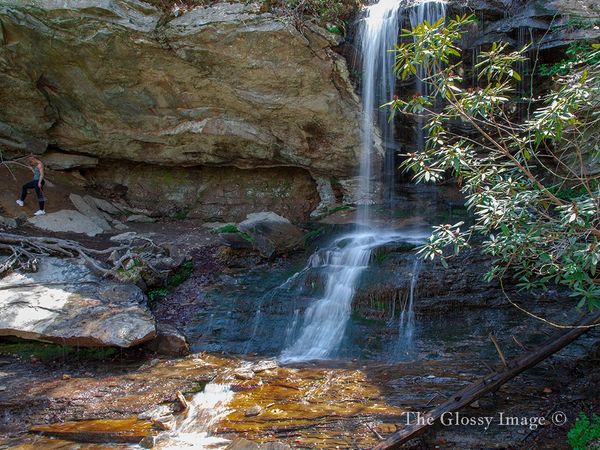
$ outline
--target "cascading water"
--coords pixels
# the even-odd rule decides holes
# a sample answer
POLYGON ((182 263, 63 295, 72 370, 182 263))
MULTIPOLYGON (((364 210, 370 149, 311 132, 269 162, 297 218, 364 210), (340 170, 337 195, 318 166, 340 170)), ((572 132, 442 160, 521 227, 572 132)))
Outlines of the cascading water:
MULTIPOLYGON (((283 361, 299 361, 329 358, 336 352, 342 342, 351 313, 351 304, 360 275, 368 266, 373 249, 394 238, 387 234, 363 230, 337 239, 319 262, 325 269, 325 291, 321 298, 306 309, 303 320, 303 327, 298 337, 281 355, 283 361)), ((371 180, 371 162, 373 151, 374 119, 374 109, 391 98, 395 79, 393 73, 393 54, 388 52, 398 40, 400 0, 381 0, 377 3, 368 7, 361 31, 363 81, 362 85, 363 105, 363 144, 360 168, 360 204, 358 210, 358 223, 364 228, 370 226, 371 180)), ((380 117, 379 124, 386 129, 387 138, 391 143, 392 127, 387 124, 387 117, 380 117)), ((395 150, 391 148, 391 166, 388 173, 393 173, 393 159, 395 150)), ((390 186, 394 183, 386 180, 390 186)))
POLYGON ((210 435, 210 428, 230 412, 226 406, 233 398, 234 394, 229 384, 208 383, 202 392, 195 395, 190 403, 186 418, 172 430, 159 435, 156 448, 163 450, 204 449, 217 449, 225 447, 230 441, 210 435))
MULTIPOLYGON (((370 232, 348 234, 335 239, 330 246, 312 255, 307 266, 301 273, 317 271, 324 275, 325 283, 323 296, 307 308, 305 312, 302 327, 299 333, 295 330, 295 323, 286 331, 289 334, 299 334, 293 343, 281 353, 281 360, 285 362, 294 362, 329 358, 338 350, 342 342, 351 313, 351 305, 360 276, 368 266, 373 250, 387 243, 395 241, 414 242, 421 242, 426 235, 374 232, 370 232)), ((298 279, 296 274, 293 278, 298 279)))
POLYGON ((398 351, 402 352, 411 346, 415 330, 415 322, 414 303, 416 288, 418 281, 421 265, 421 260, 415 256, 415 258, 410 276, 408 295, 406 302, 401 312, 399 322, 399 330, 398 351))
MULTIPOLYGON (((434 0, 432 1, 421 1, 417 3, 411 8, 409 16, 411 27, 413 29, 420 24, 426 21, 430 24, 436 23, 441 18, 446 16, 446 1, 434 0)), ((434 70, 434 67, 425 64, 417 67, 416 88, 416 92, 424 97, 430 95, 427 83, 421 81, 426 77, 429 70, 434 70)), ((416 148, 419 152, 424 150, 425 144, 425 134, 423 130, 424 122, 422 117, 418 117, 416 127, 416 148)))

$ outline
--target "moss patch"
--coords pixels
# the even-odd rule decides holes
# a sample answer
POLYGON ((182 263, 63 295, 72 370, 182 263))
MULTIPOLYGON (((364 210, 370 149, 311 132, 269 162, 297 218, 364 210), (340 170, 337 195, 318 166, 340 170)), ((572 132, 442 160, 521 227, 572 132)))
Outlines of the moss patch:
POLYGON ((35 358, 42 361, 49 361, 65 359, 94 360, 103 360, 111 358, 117 354, 118 350, 114 348, 86 348, 47 343, 32 341, 27 341, 16 338, 8 338, 0 339, 0 355, 13 356, 17 356, 23 358, 35 358))
POLYGON ((193 261, 189 260, 183 263, 180 267, 169 276, 164 286, 152 289, 148 291, 147 295, 150 301, 154 302, 165 297, 173 290, 185 281, 190 278, 191 274, 193 273, 194 267, 193 261))

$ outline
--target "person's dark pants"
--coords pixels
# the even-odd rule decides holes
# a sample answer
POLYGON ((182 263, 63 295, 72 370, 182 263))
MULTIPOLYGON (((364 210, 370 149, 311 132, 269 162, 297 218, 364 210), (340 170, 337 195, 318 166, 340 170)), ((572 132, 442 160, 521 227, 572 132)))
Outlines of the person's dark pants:
MULTIPOLYGON (((24 202, 27 195, 29 189, 34 189, 36 193, 38 200, 40 210, 44 210, 45 204, 45 198, 42 189, 38 186, 39 180, 33 180, 21 186, 22 188, 20 200, 24 202)), ((45 184, 45 181, 42 179, 42 188, 45 184)))

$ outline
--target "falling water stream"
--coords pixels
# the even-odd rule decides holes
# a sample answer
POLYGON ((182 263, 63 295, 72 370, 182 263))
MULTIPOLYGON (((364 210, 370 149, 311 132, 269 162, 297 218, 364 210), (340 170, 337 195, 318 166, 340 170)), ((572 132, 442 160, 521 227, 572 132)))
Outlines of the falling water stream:
MULTIPOLYGON (((394 53, 389 51, 393 49, 397 42, 401 15, 403 9, 401 0, 382 0, 368 8, 360 29, 360 38, 362 62, 362 81, 363 121, 361 175, 362 184, 360 193, 368 196, 370 191, 371 165, 373 150, 374 127, 376 123, 381 131, 382 143, 384 147, 384 164, 383 171, 384 201, 393 207, 394 203, 394 189, 396 165, 395 158, 397 149, 394 140, 394 123, 389 121, 388 109, 378 107, 392 98, 395 90, 394 59, 394 53)), ((368 197, 361 211, 361 222, 368 222, 368 197)))
MULTIPOLYGON (((368 267, 373 249, 398 238, 393 234, 385 233, 373 228, 370 218, 370 205, 372 201, 372 168, 374 128, 374 112, 381 102, 391 98, 394 88, 393 55, 387 51, 392 49, 398 37, 401 0, 382 0, 367 8, 361 31, 363 81, 362 85, 363 107, 362 153, 360 167, 359 207, 357 216, 358 226, 355 232, 336 239, 329 248, 312 261, 325 268, 325 289, 322 297, 309 306, 305 312, 300 333, 292 344, 281 353, 281 361, 292 362, 329 358, 335 355, 343 339, 351 313, 351 306, 357 285, 364 270, 368 267)), ((392 127, 387 124, 387 120, 379 121, 384 125, 385 133, 391 143, 392 127)))
MULTIPOLYGON (((360 277, 369 265, 374 249, 392 242, 421 242, 426 235, 417 235, 376 229, 370 218, 372 165, 375 117, 379 116, 378 124, 383 130, 384 144, 393 142, 393 130, 379 111, 378 105, 392 98, 395 81, 393 74, 393 53, 388 52, 397 41, 403 1, 399 0, 383 0, 368 7, 361 31, 363 80, 363 144, 360 168, 360 204, 357 214, 357 226, 355 231, 337 238, 311 256, 306 267, 261 299, 252 326, 246 349, 255 336, 262 316, 261 307, 264 301, 285 291, 301 289, 310 271, 319 271, 323 276, 323 291, 321 297, 312 301, 300 319, 297 309, 286 330, 282 330, 282 339, 290 343, 281 353, 280 360, 287 363, 330 358, 335 356, 344 338, 351 315, 351 306, 360 277)), ((207 445, 223 443, 219 439, 210 437, 208 433, 211 425, 226 413, 226 406, 233 396, 229 386, 210 383, 206 386, 203 392, 195 396, 187 419, 168 435, 167 444, 161 448, 204 448, 199 443, 203 442, 207 445)), ((415 261, 410 280, 409 296, 400 318, 400 337, 402 345, 409 345, 415 326, 413 304, 419 265, 415 261)), ((411 16, 431 20, 430 14, 442 14, 444 10, 437 1, 432 8, 428 4, 417 6, 411 16)), ((391 156, 387 156, 386 174, 394 172, 395 149, 391 145, 391 156)), ((387 181, 393 191, 393 179, 387 181)))
MULTIPOLYGON (((412 29, 426 20, 429 24, 433 24, 446 15, 446 5, 445 1, 437 0, 432 1, 423 1, 416 4, 411 8, 409 16, 412 29)), ((421 81, 427 77, 430 70, 434 70, 434 66, 426 63, 417 67, 416 85, 415 87, 418 94, 426 97, 430 94, 428 84, 421 81)), ((424 121, 423 117, 417 116, 416 131, 416 149, 420 152, 424 150, 425 146, 425 133, 423 129, 424 125, 424 121)))
MULTIPOLYGON (((301 331, 295 341, 281 353, 281 359, 286 362, 293 362, 329 358, 334 356, 342 341, 351 315, 351 306, 357 284, 370 261, 372 252, 377 247, 399 239, 398 235, 380 230, 373 226, 370 216, 370 205, 372 201, 372 171, 374 123, 374 109, 383 101, 391 99, 394 91, 393 54, 388 51, 397 43, 400 17, 403 2, 399 0, 382 0, 367 8, 360 38, 362 46, 363 144, 360 172, 360 198, 362 203, 359 207, 357 220, 359 227, 356 232, 337 239, 326 253, 321 265, 326 267, 326 282, 323 296, 307 308, 303 319, 301 331), (345 242, 340 249, 339 242, 345 242)), ((445 15, 445 3, 440 1, 418 3, 411 9, 410 18, 412 27, 424 20, 434 22, 445 15)), ((410 307, 402 316, 404 335, 412 335, 414 328, 413 298, 411 293, 410 307)), ((380 118, 380 125, 385 129, 384 134, 389 140, 393 136, 392 127, 380 118)))

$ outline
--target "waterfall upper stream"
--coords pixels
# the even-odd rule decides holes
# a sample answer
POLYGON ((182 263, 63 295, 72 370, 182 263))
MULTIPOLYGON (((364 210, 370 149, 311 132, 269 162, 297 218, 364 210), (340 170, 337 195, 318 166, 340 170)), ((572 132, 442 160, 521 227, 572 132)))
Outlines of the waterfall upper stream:
MULTIPOLYGON (((342 342, 351 313, 351 305, 359 279, 370 262, 372 250, 397 238, 393 234, 383 233, 372 227, 370 215, 370 205, 372 201, 372 164, 374 133, 374 110, 380 103, 392 97, 395 81, 393 67, 394 55, 387 50, 391 50, 398 39, 400 0, 382 0, 367 8, 361 29, 360 41, 362 46, 363 144, 360 168, 360 187, 359 198, 362 203, 358 207, 357 221, 360 228, 356 232, 336 239, 328 249, 311 257, 312 265, 324 268, 325 286, 323 296, 307 308, 302 321, 301 331, 295 341, 281 353, 282 360, 288 362, 328 358, 333 356, 342 342)), ((376 115, 384 132, 384 142, 393 143, 393 128, 385 119, 385 113, 376 115)), ((390 148, 386 171, 389 176, 394 172, 394 148, 390 148)), ((393 187, 393 178, 386 183, 393 187)))
POLYGON ((370 182, 373 174, 371 169, 375 128, 375 124, 379 127, 385 154, 383 171, 384 199, 391 207, 394 203, 395 159, 397 149, 394 143, 394 125, 388 120, 390 112, 378 106, 388 101, 393 97, 395 88, 394 61, 394 53, 390 52, 397 42, 403 1, 399 0, 380 0, 379 2, 368 7, 360 27, 360 37, 362 64, 362 100, 363 104, 362 131, 362 150, 360 175, 361 179, 361 197, 364 202, 364 206, 360 208, 359 221, 363 223, 368 222, 370 196, 372 187, 370 182))

